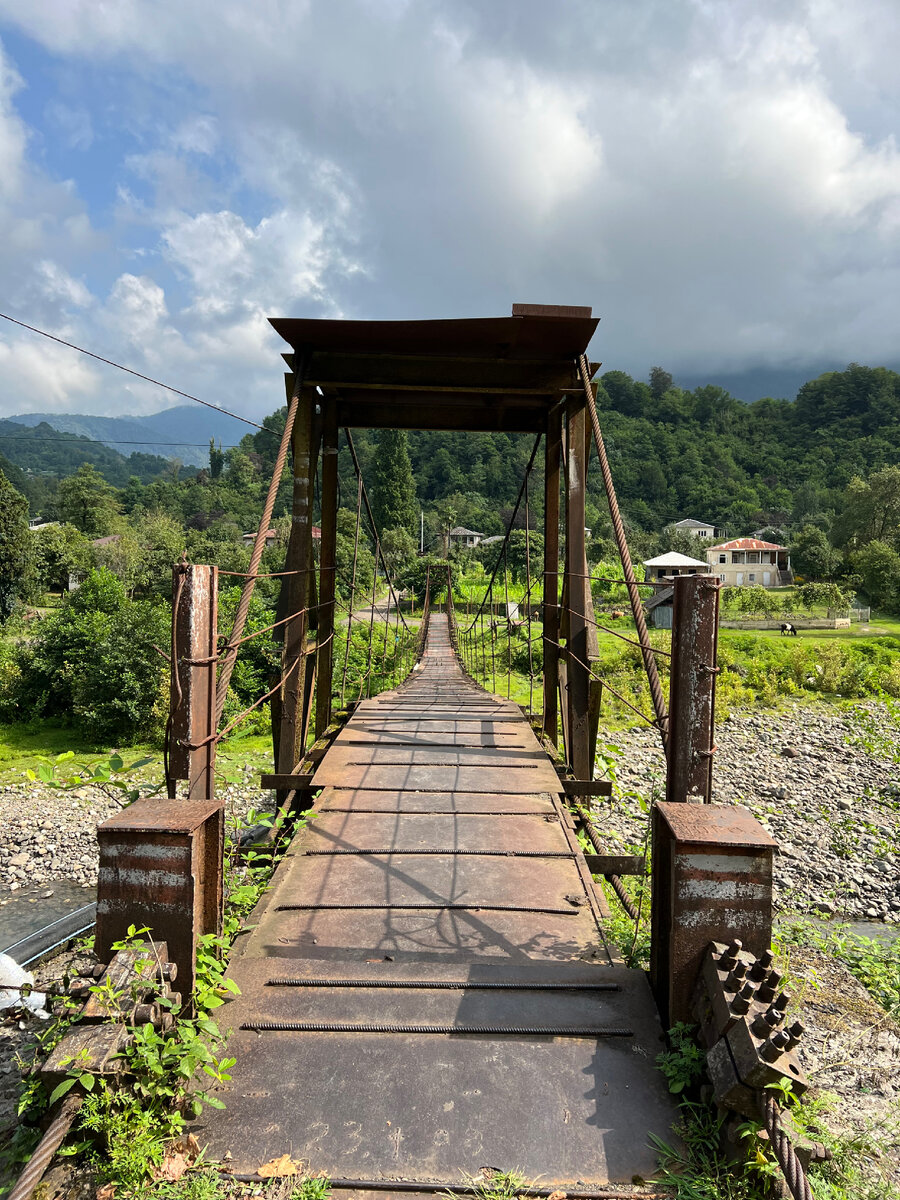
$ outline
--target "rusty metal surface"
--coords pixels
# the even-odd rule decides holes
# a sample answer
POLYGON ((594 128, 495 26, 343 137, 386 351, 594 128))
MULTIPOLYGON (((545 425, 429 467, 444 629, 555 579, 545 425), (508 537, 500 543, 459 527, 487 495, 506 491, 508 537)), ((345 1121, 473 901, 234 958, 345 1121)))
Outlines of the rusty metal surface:
POLYGON ((603 905, 579 848, 556 773, 517 706, 488 696, 464 676, 449 647, 447 618, 432 614, 420 669, 396 692, 363 702, 317 768, 315 784, 323 784, 314 818, 292 843, 230 969, 242 992, 223 1012, 239 1067, 222 1112, 207 1114, 197 1134, 215 1156, 229 1150, 238 1175, 286 1152, 331 1175, 433 1182, 492 1162, 511 1164, 545 1180, 603 1183, 653 1171, 648 1131, 668 1137, 674 1113, 654 1063, 662 1033, 643 973, 614 968, 602 934, 603 905), (631 1029, 634 1037, 604 1038, 603 1031, 631 1029), (319 986, 271 982, 307 977, 319 986), (596 982, 622 990, 578 989, 596 982), (515 1031, 553 1029, 561 1036, 515 1031))
POLYGON ((674 804, 663 802, 654 807, 653 817, 651 978, 663 1018, 669 1024, 692 1020, 692 996, 707 948, 711 942, 727 943, 738 937, 749 952, 760 956, 770 946, 772 933, 772 862, 775 843, 749 812, 739 806, 674 804))
POLYGON ((105 837, 110 831, 127 832, 158 831, 172 834, 191 833, 223 806, 222 801, 216 799, 187 801, 153 798, 136 802, 107 818, 100 827, 105 837))
MULTIPOLYGON (((634 1028, 634 1041, 584 1038, 273 1033, 236 1032, 231 1044, 238 1059, 233 1085, 219 1094, 228 1106, 197 1131, 213 1157, 229 1147, 233 1171, 248 1172, 286 1150, 330 1174, 429 1181, 477 1171, 485 1164, 509 1164, 543 1183, 564 1184, 579 1180, 593 1185, 651 1175, 656 1166, 647 1131, 669 1138, 673 1112, 653 1061, 663 1042, 643 975, 615 968, 594 968, 599 981, 618 983, 622 991, 595 997, 520 993, 377 993, 381 1014, 392 1018, 443 1014, 451 1023, 470 1024, 476 1013, 498 1023, 563 1020, 576 1015, 634 1028), (287 1061, 301 1054, 302 1072, 287 1104, 281 1088, 287 1061), (249 1154, 243 1129, 248 1120, 259 1133, 249 1154)), ((308 1012, 298 990, 265 988, 267 1012, 308 1012)), ((362 1011, 361 999, 343 990, 318 1010, 329 1013, 362 1011)), ((230 1024, 239 1025, 247 1001, 237 1000, 222 1011, 230 1024)), ((293 962, 272 962, 271 970, 297 970, 293 962)), ((510 967, 495 968, 496 977, 508 977, 510 967)))
POLYGON ((191 991, 198 938, 206 933, 221 933, 223 877, 224 813, 221 803, 161 800, 146 797, 105 821, 97 829, 99 864, 97 898, 96 943, 98 956, 108 958, 113 942, 126 937, 129 925, 148 927, 154 940, 168 942, 171 960, 177 963, 184 993, 191 991))
POLYGON ((317 811, 389 812, 397 814, 444 813, 472 814, 553 813, 554 807, 548 793, 521 794, 485 793, 454 791, 432 791, 376 790, 330 787, 323 789, 317 802, 317 811))
POLYGON ((569 847, 557 821, 547 819, 545 815, 517 815, 513 816, 436 814, 400 815, 369 813, 356 813, 321 812, 295 842, 291 850, 298 852, 321 849, 374 849, 391 845, 396 850, 425 849, 439 847, 458 850, 507 852, 521 850, 524 846, 530 851, 568 851, 569 847))
POLYGON ((334 764, 327 755, 314 775, 313 787, 335 786, 373 790, 431 791, 534 794, 553 791, 558 785, 558 777, 547 759, 532 764, 495 766, 487 762, 482 765, 444 763, 430 765, 363 763, 334 764))
POLYGON ((707 803, 711 800, 714 747, 714 719, 718 618, 720 583, 713 575, 680 576, 674 580, 674 598, 667 767, 666 798, 669 802, 707 803))
POLYGON ((656 808, 674 837, 681 843, 724 845, 733 848, 775 847, 777 843, 756 819, 748 809, 739 805, 724 805, 712 804, 700 810, 680 804, 659 801, 656 808))
MULTIPOLYGON (((547 764, 546 753, 539 748, 506 748, 471 746, 405 746, 392 743, 372 745, 356 745, 345 742, 334 747, 329 756, 331 774, 352 766, 441 766, 491 768, 538 768, 547 764)), ((554 781, 545 771, 543 776, 553 787, 554 781)))
POLYGON ((209 739, 216 727, 216 666, 218 567, 178 564, 173 569, 173 648, 170 685, 170 715, 167 782, 170 796, 174 796, 174 780, 188 780, 187 794, 190 799, 204 799, 213 796, 216 742, 209 739))
POLYGON ((429 356, 475 360, 471 365, 471 374, 456 381, 457 385, 483 386, 486 361, 494 360, 495 369, 501 369, 506 362, 525 359, 531 363, 559 360, 575 375, 571 359, 585 350, 600 319, 588 316, 520 316, 439 320, 393 321, 365 321, 289 318, 269 318, 273 328, 296 350, 308 346, 314 348, 308 379, 327 384, 327 379, 316 379, 316 372, 328 352, 338 351, 347 356, 375 355, 379 361, 380 382, 389 381, 385 373, 392 365, 392 357, 429 356))

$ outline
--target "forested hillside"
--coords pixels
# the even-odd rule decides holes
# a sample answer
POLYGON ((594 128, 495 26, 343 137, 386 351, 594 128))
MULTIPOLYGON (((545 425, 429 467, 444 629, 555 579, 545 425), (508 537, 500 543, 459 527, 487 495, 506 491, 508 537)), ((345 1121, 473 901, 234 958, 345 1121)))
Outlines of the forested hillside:
MULTIPOLYGON (((683 549, 665 526, 686 516, 709 521, 736 537, 762 527, 793 547, 795 567, 809 578, 854 577, 876 604, 900 604, 900 375, 886 369, 853 366, 806 383, 795 400, 761 400, 748 406, 713 385, 688 391, 674 387, 667 372, 655 367, 647 384, 620 372, 606 372, 598 382, 598 406, 618 492, 636 558, 662 549, 683 549)), ((29 502, 31 515, 64 522, 66 544, 57 546, 63 532, 38 540, 37 586, 59 587, 69 568, 110 565, 132 589, 166 592, 168 579, 149 580, 148 563, 163 564, 185 549, 194 560, 239 566, 246 551, 240 536, 256 526, 284 422, 284 408, 264 419, 265 427, 226 451, 211 444, 204 468, 186 470, 151 456, 124 457, 97 443, 52 431, 54 439, 26 440, 42 431, 0 422, 14 433, 0 443, 0 469, 29 502), (89 548, 89 540, 119 534, 115 547, 89 548)), ((420 510, 425 516, 426 549, 440 549, 442 531, 459 523, 489 536, 505 531, 534 441, 531 435, 413 432, 407 435, 358 430, 353 436, 382 530, 401 529, 398 545, 407 554, 418 540, 420 510)), ((609 519, 595 456, 589 476, 587 515, 593 558, 610 556, 609 519)), ((345 511, 356 508, 356 482, 350 455, 342 437, 339 459, 340 501, 345 511)), ((529 500, 532 526, 541 523, 543 453, 538 453, 529 500)), ((277 529, 286 531, 291 492, 289 469, 285 469, 273 518, 277 529)), ((268 551, 273 571, 284 545, 268 551)))
MULTIPOLYGON (((779 526, 786 534, 809 523, 829 529, 832 515, 842 510, 845 490, 855 476, 866 478, 882 467, 900 464, 900 374, 886 369, 854 365, 804 384, 795 401, 765 399, 746 405, 714 385, 686 391, 673 387, 668 373, 655 368, 649 385, 622 372, 606 372, 599 381, 598 405, 619 499, 634 532, 659 533, 668 524, 688 515, 726 528, 734 537, 761 526, 779 526)), ((411 432, 409 453, 419 501, 435 526, 451 520, 488 534, 501 532, 517 493, 534 439, 528 435, 411 432)), ((594 460, 589 479, 589 520, 598 536, 607 528, 601 482, 594 460)), ((377 436, 362 430, 355 436, 364 464, 369 460, 377 436)), ((539 487, 530 495, 534 512, 542 511, 539 487)), ((342 457, 343 474, 350 487, 350 463, 342 457)), ((542 455, 538 455, 536 478, 542 477, 542 455)))

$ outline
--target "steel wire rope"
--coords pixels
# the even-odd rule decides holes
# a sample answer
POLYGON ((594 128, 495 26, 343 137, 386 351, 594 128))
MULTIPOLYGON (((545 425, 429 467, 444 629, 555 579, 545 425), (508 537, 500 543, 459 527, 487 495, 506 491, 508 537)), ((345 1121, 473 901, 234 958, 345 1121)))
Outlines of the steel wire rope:
MULTIPOLYGON (((279 447, 251 557, 247 579, 243 588, 229 639, 229 644, 240 638, 248 615, 250 603, 255 587, 255 578, 265 546, 266 537, 280 484, 300 400, 301 393, 310 355, 305 351, 294 355, 294 383, 279 447)), ((237 655, 233 654, 223 659, 216 688, 215 721, 221 720, 230 681, 237 655)))
MULTIPOLYGON (((297 657, 283 674, 273 688, 266 692, 229 722, 227 726, 222 730, 212 734, 196 743, 185 743, 186 748, 191 751, 196 751, 213 741, 217 744, 224 740, 231 731, 284 685, 303 660, 303 655, 297 657)), ((324 647, 335 637, 333 631, 329 636, 316 645, 317 649, 324 647)), ((301 614, 294 614, 295 617, 301 614)))
POLYGON ((265 426, 217 405, 188 393, 103 356, 4 313, 0 312, 0 318, 78 352, 178 395, 222 413, 260 430, 266 431, 265 426))
POLYGON ((361 475, 358 479, 357 493, 358 491, 355 529, 349 604, 348 610, 351 618, 348 623, 340 696, 340 703, 344 704, 351 638, 352 618, 352 612, 355 595, 359 537, 361 518, 362 492, 362 480, 361 475))
POLYGON ((607 680, 592 670, 589 664, 578 658, 568 646, 564 646, 544 635, 542 640, 555 647, 568 658, 586 669, 591 676, 601 682, 608 691, 649 724, 656 727, 658 722, 658 718, 649 716, 636 707, 609 684, 607 680))
POLYGON ((758 1100, 763 1120, 772 1148, 789 1190, 794 1200, 813 1200, 813 1195, 808 1180, 789 1136, 782 1126, 780 1109, 775 1095, 770 1091, 758 1096, 758 1100))
MULTIPOLYGON (((377 575, 377 562, 380 557, 391 597, 396 600, 388 566, 381 547, 380 534, 373 515, 352 437, 349 429, 344 426, 344 432, 358 478, 363 482, 363 498, 376 546, 376 577, 377 575)), ((401 612, 401 620, 406 624, 401 612)))
POLYGON ((636 589, 636 581, 626 537, 595 403, 586 356, 582 353, 579 357, 579 370, 589 413, 615 536, 640 644, 658 728, 662 739, 664 750, 668 753, 667 709, 656 664, 649 641, 649 636, 640 599, 636 589))
MULTIPOLYGON (((488 595, 492 593, 493 585, 517 515, 524 493, 525 479, 523 478, 514 508, 494 568, 487 590, 478 610, 473 618, 472 626, 482 612, 488 595)), ((543 435, 538 433, 525 472, 526 477, 531 470, 543 435)))

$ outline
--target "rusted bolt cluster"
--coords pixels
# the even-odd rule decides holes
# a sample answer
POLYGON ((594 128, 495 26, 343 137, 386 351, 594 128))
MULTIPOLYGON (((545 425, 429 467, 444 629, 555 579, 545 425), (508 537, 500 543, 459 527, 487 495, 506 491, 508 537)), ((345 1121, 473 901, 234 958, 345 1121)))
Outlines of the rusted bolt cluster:
POLYGON ((182 996, 171 987, 178 975, 177 963, 161 960, 151 975, 140 976, 134 971, 116 981, 117 985, 129 994, 129 1000, 116 1005, 114 1011, 107 1011, 102 1000, 92 991, 117 964, 119 956, 108 967, 102 963, 83 963, 78 966, 78 973, 70 979, 67 986, 53 993, 84 1002, 83 1020, 118 1018, 131 1025, 150 1024, 162 1032, 168 1032, 174 1025, 175 1019, 169 1008, 180 1007, 182 996))

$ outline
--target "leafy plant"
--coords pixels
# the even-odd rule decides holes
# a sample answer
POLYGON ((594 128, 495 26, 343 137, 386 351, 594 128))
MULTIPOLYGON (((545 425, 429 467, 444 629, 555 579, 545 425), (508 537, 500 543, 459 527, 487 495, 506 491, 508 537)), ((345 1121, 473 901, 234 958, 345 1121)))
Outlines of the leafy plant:
POLYGON ((670 1093, 679 1094, 699 1080, 705 1069, 705 1053, 696 1041, 696 1027, 680 1021, 668 1031, 670 1049, 658 1055, 656 1061, 667 1081, 670 1093))
POLYGON ((137 782, 134 777, 139 770, 156 761, 153 757, 140 758, 127 765, 121 755, 115 753, 107 759, 94 763, 78 762, 73 751, 67 751, 51 759, 41 757, 36 771, 29 768, 26 772, 28 779, 59 791, 72 791, 88 786, 95 787, 110 798, 125 806, 131 804, 141 796, 155 795, 162 790, 163 784, 150 785, 137 782))

